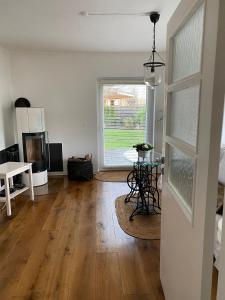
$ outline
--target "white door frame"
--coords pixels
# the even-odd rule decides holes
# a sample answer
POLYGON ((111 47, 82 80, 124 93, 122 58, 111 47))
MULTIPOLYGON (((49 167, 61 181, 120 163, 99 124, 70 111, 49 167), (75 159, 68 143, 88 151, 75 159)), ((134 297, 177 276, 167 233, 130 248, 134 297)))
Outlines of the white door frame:
MULTIPOLYGON (((141 77, 135 77, 133 78, 104 78, 98 79, 97 84, 97 125, 98 131, 97 129, 98 137, 97 135, 98 145, 98 171, 111 170, 118 170, 131 169, 131 167, 104 167, 104 138, 103 134, 104 114, 103 91, 103 85, 126 84, 143 85, 145 80, 141 77)), ((146 87, 146 101, 147 111, 146 122, 148 125, 146 127, 147 142, 154 146, 155 119, 155 102, 154 91, 146 87)))
MULTIPOLYGON (((217 295, 217 300, 224 300, 225 290, 225 220, 224 222, 225 217, 225 213, 223 210, 223 215, 222 234, 222 239, 220 253, 219 273, 218 276, 217 295)), ((225 205, 225 194, 224 196, 223 202, 225 205)))
POLYGON ((220 150, 220 143, 223 113, 225 67, 225 45, 224 41, 225 17, 225 0, 182 0, 168 24, 167 41, 167 52, 166 81, 164 129, 169 129, 169 121, 166 116, 169 110, 170 92, 192 86, 196 83, 200 83, 200 95, 197 146, 193 147, 169 135, 168 130, 164 131, 166 165, 163 186, 162 215, 161 257, 160 274, 166 300, 210 300, 211 294, 211 283, 213 260, 213 246, 214 240, 215 218, 220 150), (172 44, 174 36, 203 2, 205 6, 205 15, 202 52, 202 66, 200 72, 188 77, 173 84, 171 76, 172 64, 172 44), (193 189, 194 197, 193 209, 191 214, 177 198, 168 181, 168 145, 174 146, 193 158, 196 163, 196 170, 193 189))

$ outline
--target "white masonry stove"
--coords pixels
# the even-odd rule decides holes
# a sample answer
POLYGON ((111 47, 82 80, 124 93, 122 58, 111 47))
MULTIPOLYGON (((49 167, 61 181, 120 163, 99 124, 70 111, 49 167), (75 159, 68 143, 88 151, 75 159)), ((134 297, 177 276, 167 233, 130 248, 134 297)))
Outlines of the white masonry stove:
MULTIPOLYGON (((21 162, 32 162, 33 182, 34 186, 38 186, 46 184, 48 182, 47 169, 47 162, 46 139, 46 134, 44 112, 44 108, 16 107, 17 133, 19 147, 20 159, 21 162)), ((25 184, 28 180, 28 174, 24 173, 23 176, 23 180, 25 184)))

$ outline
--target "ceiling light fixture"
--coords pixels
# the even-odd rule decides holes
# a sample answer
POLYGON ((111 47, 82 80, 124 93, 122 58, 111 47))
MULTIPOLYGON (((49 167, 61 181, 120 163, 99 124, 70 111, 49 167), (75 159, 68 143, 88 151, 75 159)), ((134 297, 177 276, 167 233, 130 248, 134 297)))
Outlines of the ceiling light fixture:
POLYGON ((145 63, 143 64, 144 68, 144 83, 152 89, 155 89, 162 81, 164 70, 165 63, 160 55, 156 50, 155 37, 155 30, 156 24, 160 18, 160 14, 157 12, 152 12, 149 14, 150 20, 153 24, 153 42, 152 51, 149 60, 145 63))
POLYGON ((92 16, 149 16, 149 12, 147 13, 115 13, 117 12, 113 13, 96 12, 81 11, 81 12, 77 13, 81 16, 87 17, 92 16))

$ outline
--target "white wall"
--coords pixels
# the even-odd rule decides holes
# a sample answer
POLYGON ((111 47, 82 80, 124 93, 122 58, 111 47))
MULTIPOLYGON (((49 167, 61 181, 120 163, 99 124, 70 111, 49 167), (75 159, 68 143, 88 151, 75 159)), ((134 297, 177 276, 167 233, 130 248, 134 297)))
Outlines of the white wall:
MULTIPOLYGON (((72 155, 83 155, 86 153, 92 153, 95 169, 97 165, 97 117, 96 84, 98 78, 109 77, 138 77, 143 76, 142 64, 148 58, 148 54, 140 53, 78 53, 36 52, 16 52, 11 52, 14 94, 15 98, 20 97, 27 97, 31 102, 32 106, 40 106, 46 108, 46 120, 50 142, 62 142, 65 163, 68 157, 72 155)), ((163 100, 160 95, 160 99, 156 99, 157 105, 157 110, 162 110, 163 100)), ((157 132, 156 145, 160 144, 161 134, 160 129, 156 128, 157 132)))
POLYGON ((0 48, 0 151, 14 144, 14 130, 13 121, 12 92, 11 71, 10 56, 8 51, 1 47, 0 48))

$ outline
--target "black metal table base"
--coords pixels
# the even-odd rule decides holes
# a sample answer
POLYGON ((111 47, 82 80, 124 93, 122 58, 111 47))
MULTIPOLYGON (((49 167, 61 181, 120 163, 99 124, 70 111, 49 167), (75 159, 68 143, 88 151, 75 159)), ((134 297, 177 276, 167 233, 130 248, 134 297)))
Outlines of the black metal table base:
POLYGON ((133 220, 134 216, 139 215, 153 215, 161 213, 160 200, 160 196, 158 188, 158 166, 150 166, 143 164, 134 164, 134 169, 128 174, 127 181, 129 188, 130 186, 130 191, 124 200, 126 204, 130 202, 134 203, 135 207, 129 218, 130 221, 133 220), (155 173, 152 173, 154 169, 155 173))

